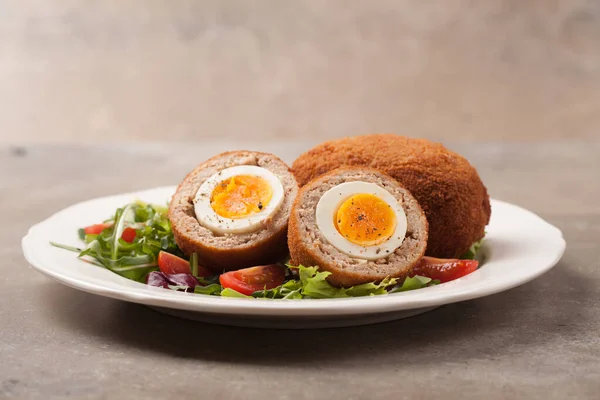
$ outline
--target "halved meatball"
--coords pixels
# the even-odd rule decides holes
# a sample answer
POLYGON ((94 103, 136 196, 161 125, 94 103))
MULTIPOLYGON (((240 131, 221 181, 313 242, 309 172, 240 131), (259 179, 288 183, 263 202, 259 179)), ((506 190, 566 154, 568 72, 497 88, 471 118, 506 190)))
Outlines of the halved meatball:
POLYGON ((292 265, 316 266, 332 274, 327 279, 333 285, 347 287, 363 283, 383 280, 387 277, 402 278, 408 275, 414 266, 425 253, 428 234, 428 224, 424 213, 416 200, 409 191, 388 175, 374 169, 357 167, 347 167, 334 170, 311 181, 301 188, 292 208, 289 222, 288 241, 292 265), (376 201, 384 200, 383 207, 400 208, 393 220, 386 220, 380 209, 375 212, 364 207, 375 202, 352 204, 359 213, 349 216, 355 219, 345 226, 338 225, 346 216, 339 214, 342 204, 364 195, 370 196, 370 193, 377 193, 376 201), (356 245, 361 233, 365 241, 369 241, 378 236, 391 222, 395 229, 389 237, 382 242, 356 245), (348 240, 343 229, 360 232, 348 240), (332 230, 337 228, 339 235, 332 230), (322 213, 329 208, 328 212, 322 213))
MULTIPOLYGON (((176 242, 186 255, 198 254, 199 262, 216 272, 237 269, 280 261, 287 253, 286 237, 288 221, 291 206, 298 192, 298 185, 288 166, 276 156, 266 153, 243 151, 235 151, 220 154, 202 163, 186 176, 173 196, 169 208, 169 217, 176 242), (242 229, 238 232, 226 229, 231 226, 245 221, 238 217, 230 217, 219 215, 211 205, 215 192, 198 194, 200 188, 209 180, 218 182, 220 174, 227 170, 239 166, 251 166, 265 169, 279 181, 283 190, 283 200, 276 210, 249 231, 242 229), (208 197, 203 215, 197 215, 196 210, 202 210, 197 206, 202 196, 208 197), (205 214, 210 214, 216 218, 209 220, 205 214)), ((236 207, 235 201, 239 201, 241 192, 233 193, 226 203, 227 207, 236 207)), ((236 185, 226 180, 218 183, 225 194, 229 185, 236 185)), ((254 214, 264 211, 261 203, 254 214)), ((246 203, 239 206, 247 207, 246 203)))

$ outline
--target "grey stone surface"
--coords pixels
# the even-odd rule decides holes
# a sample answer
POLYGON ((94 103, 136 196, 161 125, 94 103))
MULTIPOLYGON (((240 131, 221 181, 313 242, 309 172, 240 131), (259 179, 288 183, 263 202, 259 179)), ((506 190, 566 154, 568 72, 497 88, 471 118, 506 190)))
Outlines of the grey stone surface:
POLYGON ((186 140, 249 135, 258 138, 324 138, 378 131, 390 131, 425 137, 507 139, 562 137, 592 138, 600 128, 600 3, 596 0, 454 0, 450 1, 384 0, 373 1, 317 0, 288 1, 274 0, 80 1, 76 0, 4 0, 0 4, 0 141, 9 142, 16 135, 27 141, 101 140, 105 137, 186 140))
MULTIPOLYGON (((0 150, 0 210, 3 226, 0 230, 0 281, 2 288, 0 307, 0 398, 51 399, 135 399, 168 398, 245 399, 257 398, 306 399, 597 399, 600 392, 600 188, 600 142, 553 141, 541 143, 481 143, 447 142, 448 146, 466 155, 478 168, 492 195, 535 211, 562 229, 568 242, 565 256, 553 270, 528 284, 497 295, 451 305, 409 319, 372 326, 316 331, 274 331, 216 326, 171 318, 141 306, 86 294, 61 285, 35 272, 24 260, 20 250, 20 239, 32 224, 77 201, 98 196, 178 182, 191 167, 219 150, 257 146, 247 143, 202 143, 194 145, 130 144, 5 147, 0 150)), ((274 151, 289 161, 314 142, 273 142, 258 149, 274 151)))

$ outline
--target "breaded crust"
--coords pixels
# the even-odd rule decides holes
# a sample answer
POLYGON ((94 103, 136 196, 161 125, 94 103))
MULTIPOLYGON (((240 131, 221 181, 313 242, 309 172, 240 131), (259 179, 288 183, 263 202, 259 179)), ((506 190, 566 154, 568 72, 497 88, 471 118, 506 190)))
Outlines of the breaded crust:
POLYGON ((237 269, 280 261, 287 253, 287 227, 290 209, 298 191, 298 185, 288 166, 281 160, 272 154, 247 151, 233 151, 220 154, 202 163, 187 175, 173 196, 169 206, 169 217, 177 244, 187 256, 197 252, 200 263, 216 272, 237 269), (218 235, 201 225, 196 218, 193 201, 198 189, 208 178, 222 170, 236 165, 253 165, 262 167, 271 171, 279 178, 284 188, 285 198, 279 211, 258 231, 247 233, 218 235))
POLYGON ((489 223, 491 211, 488 193, 477 172, 464 157, 448 150, 440 144, 421 139, 414 139, 391 134, 374 134, 364 136, 350 137, 322 143, 299 157, 292 165, 292 169, 301 187, 312 179, 341 166, 364 166, 376 168, 388 174, 397 180, 413 194, 423 209, 429 222, 429 241, 426 255, 444 258, 458 258, 467 251, 472 243, 483 238, 485 226, 489 223))
POLYGON ((404 278, 425 253, 427 243, 428 225, 425 215, 415 198, 395 180, 382 172, 374 169, 361 167, 343 167, 316 178, 301 188, 292 208, 289 221, 288 241, 292 265, 318 266, 320 270, 330 271, 331 275, 327 279, 332 285, 348 287, 364 283, 383 280, 387 277, 404 278), (342 183, 356 181, 374 183, 390 192, 400 203, 407 217, 407 232, 402 245, 391 254, 382 254, 382 258, 368 261, 352 258, 337 249, 326 240, 316 223, 315 210, 322 195, 328 190, 342 183))

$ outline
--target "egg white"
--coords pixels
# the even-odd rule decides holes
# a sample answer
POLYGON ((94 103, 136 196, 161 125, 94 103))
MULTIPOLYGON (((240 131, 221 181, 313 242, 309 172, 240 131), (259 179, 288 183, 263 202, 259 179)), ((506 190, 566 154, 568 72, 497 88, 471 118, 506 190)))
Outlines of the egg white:
POLYGON ((261 228, 269 218, 273 216, 280 208, 283 203, 284 197, 284 190, 280 179, 270 171, 264 168, 256 166, 241 165, 224 169, 208 178, 200 187, 197 192, 194 199, 194 208, 196 216, 200 224, 215 233, 220 234, 233 233, 235 234, 253 232, 261 228), (265 179, 271 187, 273 192, 272 197, 268 204, 259 212, 255 213, 243 218, 235 219, 226 218, 219 215, 215 212, 211 205, 211 198, 214 190, 220 182, 241 175, 245 175, 256 176, 265 179))
POLYGON ((353 182, 345 182, 330 189, 321 196, 316 208, 316 225, 328 242, 341 252, 355 259, 368 260, 374 260, 388 256, 401 246, 406 235, 407 225, 406 215, 402 207, 390 192, 375 184, 364 182, 357 181, 353 182), (373 194, 391 206, 396 218, 396 227, 392 236, 386 241, 378 245, 364 246, 353 243, 340 234, 336 228, 334 222, 337 211, 344 201, 353 195, 362 193, 373 194))

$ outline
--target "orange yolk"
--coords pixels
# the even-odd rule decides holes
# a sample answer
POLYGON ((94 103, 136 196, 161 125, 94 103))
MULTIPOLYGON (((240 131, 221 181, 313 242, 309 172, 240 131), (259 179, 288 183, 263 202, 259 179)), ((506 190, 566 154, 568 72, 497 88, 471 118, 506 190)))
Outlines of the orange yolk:
POLYGON ((211 198, 211 206, 218 215, 225 218, 236 219, 240 219, 259 212, 267 206, 271 199, 273 194, 272 188, 268 181, 260 177, 247 175, 239 175, 223 181, 219 183, 213 191, 211 198))
POLYGON ((363 194, 356 194, 344 201, 337 211, 335 218, 334 224, 339 233, 352 243, 363 246, 369 246, 378 245, 389 239, 394 233, 396 226, 396 217, 392 208, 384 201, 375 195, 362 193, 363 194))

